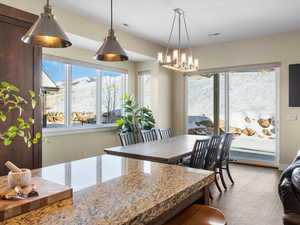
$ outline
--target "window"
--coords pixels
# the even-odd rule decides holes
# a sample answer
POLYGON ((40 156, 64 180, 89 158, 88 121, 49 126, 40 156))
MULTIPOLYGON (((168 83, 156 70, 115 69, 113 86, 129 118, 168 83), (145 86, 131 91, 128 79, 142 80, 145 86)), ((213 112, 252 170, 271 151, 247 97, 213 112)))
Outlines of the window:
POLYGON ((102 112, 103 110, 102 119, 102 123, 106 124, 107 123, 112 123, 120 118, 122 114, 122 110, 123 98, 124 94, 123 90, 126 89, 126 79, 124 79, 124 74, 106 71, 103 71, 102 78, 102 112))
POLYGON ((42 67, 43 65, 42 79, 42 83, 43 89, 42 87, 43 97, 43 127, 65 127, 66 123, 65 122, 65 95, 66 73, 66 64, 47 60, 43 60, 42 67))
POLYGON ((140 71, 142 72, 138 72, 139 80, 139 100, 140 104, 144 106, 149 107, 151 106, 151 75, 150 71, 140 71))
POLYGON ((42 91, 43 89, 43 128, 73 128, 96 127, 105 124, 112 124, 122 116, 122 103, 124 94, 127 92, 127 74, 108 70, 103 70, 97 65, 90 64, 58 59, 53 60, 46 58, 43 62, 42 91))
POLYGON ((85 67, 74 65, 72 65, 72 82, 71 89, 72 87, 71 94, 71 118, 72 126, 79 126, 92 124, 96 124, 96 111, 97 95, 96 91, 97 83, 97 70, 93 68, 85 67))

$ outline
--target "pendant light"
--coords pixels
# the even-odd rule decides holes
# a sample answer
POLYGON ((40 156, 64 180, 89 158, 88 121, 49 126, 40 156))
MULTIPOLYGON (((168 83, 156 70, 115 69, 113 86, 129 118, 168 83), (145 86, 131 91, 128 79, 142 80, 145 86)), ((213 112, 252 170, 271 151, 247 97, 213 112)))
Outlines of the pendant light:
POLYGON ((111 1, 111 18, 110 29, 109 29, 107 37, 105 39, 103 44, 97 52, 95 58, 100 61, 115 61, 113 62, 120 61, 127 61, 128 57, 125 52, 121 46, 118 42, 113 29, 113 5, 112 0, 111 1))
POLYGON ((55 48, 63 48, 71 46, 72 44, 69 39, 56 21, 53 14, 52 13, 52 8, 49 4, 49 0, 47 0, 47 2, 45 6, 44 7, 44 12, 43 12, 35 23, 21 39, 24 43, 29 44, 35 45, 40 47, 55 48))
POLYGON ((182 31, 182 25, 184 25, 184 32, 188 41, 189 45, 191 45, 190 40, 190 36, 187 28, 187 24, 186 20, 185 13, 182 9, 178 8, 177 8, 175 9, 174 10, 174 15, 170 34, 169 36, 167 48, 165 54, 161 52, 158 53, 158 60, 161 66, 173 70, 183 72, 188 72, 195 71, 200 68, 199 67, 199 60, 196 58, 194 58, 191 47, 187 48, 189 50, 185 52, 181 45, 182 37, 181 35, 182 31), (170 53, 171 49, 169 48, 175 25, 176 19, 178 19, 178 46, 173 50, 173 54, 170 53))

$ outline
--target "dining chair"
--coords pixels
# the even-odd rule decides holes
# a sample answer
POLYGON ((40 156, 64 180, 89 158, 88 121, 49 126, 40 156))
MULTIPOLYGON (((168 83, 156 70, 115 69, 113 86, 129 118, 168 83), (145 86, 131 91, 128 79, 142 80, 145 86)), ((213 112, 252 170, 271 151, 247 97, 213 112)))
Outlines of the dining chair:
POLYGON ((215 172, 215 181, 217 188, 221 194, 222 190, 218 182, 216 170, 218 160, 218 156, 220 152, 220 147, 222 140, 222 136, 218 135, 215 135, 214 137, 213 135, 209 141, 207 152, 205 159, 205 162, 204 169, 210 170, 215 172))
POLYGON ((208 148, 209 140, 211 139, 204 139, 202 140, 196 140, 196 142, 195 142, 189 163, 189 167, 201 169, 204 169, 205 167, 205 159, 208 148))
POLYGON ((173 133, 171 128, 166 128, 168 129, 159 129, 160 138, 162 139, 166 139, 172 137, 173 136, 172 132, 173 133))
POLYGON ((125 146, 134 144, 138 143, 137 140, 137 139, 136 135, 132 132, 125 132, 123 133, 119 133, 119 135, 122 146, 125 146))
POLYGON ((234 183, 234 181, 231 175, 229 167, 229 156, 231 145, 233 138, 233 133, 226 133, 224 136, 224 138, 220 153, 218 161, 216 166, 216 170, 215 172, 219 174, 221 179, 221 181, 225 189, 227 189, 223 173, 223 170, 227 170, 226 171, 230 180, 233 185, 234 183))
POLYGON ((171 219, 166 223, 163 225, 227 225, 227 223, 224 214, 218 209, 208 206, 204 205, 194 204, 181 212, 171 219))
POLYGON ((158 139, 158 137, 155 129, 150 129, 152 130, 142 130, 141 133, 143 142, 150 142, 157 141, 158 139))

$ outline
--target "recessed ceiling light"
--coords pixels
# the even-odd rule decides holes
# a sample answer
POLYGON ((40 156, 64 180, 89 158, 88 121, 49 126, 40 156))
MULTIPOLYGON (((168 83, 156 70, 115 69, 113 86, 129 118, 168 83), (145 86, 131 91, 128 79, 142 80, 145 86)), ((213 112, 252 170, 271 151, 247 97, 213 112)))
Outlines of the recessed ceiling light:
POLYGON ((215 33, 208 34, 209 37, 215 37, 220 35, 222 34, 217 32, 215 33))

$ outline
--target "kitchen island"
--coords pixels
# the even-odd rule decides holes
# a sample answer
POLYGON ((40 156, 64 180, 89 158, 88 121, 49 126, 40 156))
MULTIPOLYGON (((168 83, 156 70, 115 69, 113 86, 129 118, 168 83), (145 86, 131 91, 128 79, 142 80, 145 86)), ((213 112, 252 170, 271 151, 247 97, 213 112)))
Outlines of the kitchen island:
MULTIPOLYGON (((35 170, 33 172, 33 176, 39 176, 50 181, 70 186, 74 189, 73 199, 68 199, 24 214, 10 219, 0 223, 2 225, 112 225, 127 225, 150 224, 160 225, 180 211, 201 197, 209 185, 214 182, 214 176, 213 172, 177 166, 108 155, 102 155, 96 157, 60 164, 35 170)), ((0 184, 6 183, 6 177, 0 177, 0 184)))

